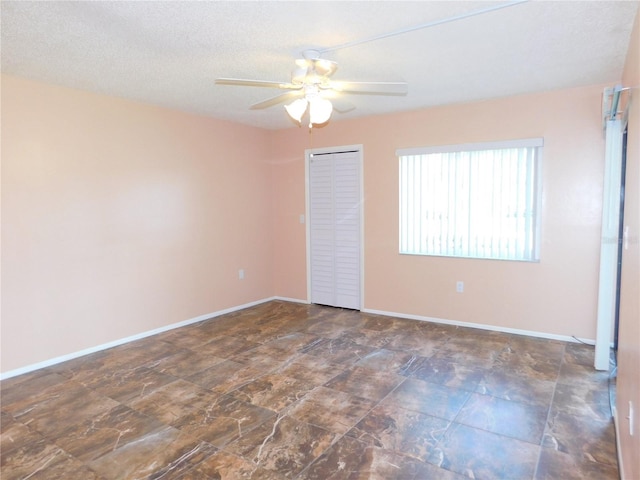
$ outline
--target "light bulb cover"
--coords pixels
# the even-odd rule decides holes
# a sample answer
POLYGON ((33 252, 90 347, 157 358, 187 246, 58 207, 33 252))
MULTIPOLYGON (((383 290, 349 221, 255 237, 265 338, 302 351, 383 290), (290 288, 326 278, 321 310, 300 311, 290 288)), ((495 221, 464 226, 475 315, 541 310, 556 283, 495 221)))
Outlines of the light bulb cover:
POLYGON ((317 125, 325 123, 328 121, 332 113, 333 108, 332 104, 329 100, 319 97, 314 97, 309 100, 310 120, 310 124, 314 124, 317 125))
POLYGON ((299 123, 301 123, 302 117, 307 110, 308 102, 306 98, 297 99, 290 104, 284 107, 288 115, 294 120, 299 123))

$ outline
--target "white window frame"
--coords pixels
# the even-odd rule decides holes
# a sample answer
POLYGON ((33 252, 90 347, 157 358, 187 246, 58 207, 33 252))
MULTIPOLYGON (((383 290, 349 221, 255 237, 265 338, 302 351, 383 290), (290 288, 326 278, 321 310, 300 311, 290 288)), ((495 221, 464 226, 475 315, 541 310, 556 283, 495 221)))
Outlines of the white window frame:
MULTIPOLYGON (((538 262, 540 258, 541 174, 543 138, 531 138, 527 139, 493 142, 400 149, 396 152, 399 162, 399 254, 517 261, 538 262), (530 230, 530 235, 517 234, 518 242, 526 235, 527 248, 515 248, 513 240, 506 249, 505 244, 492 230, 490 242, 478 240, 480 234, 473 225, 483 225, 472 213, 473 202, 471 190, 482 183, 472 183, 471 179, 481 171, 481 152, 489 150, 507 150, 511 149, 533 149, 533 159, 520 164, 517 174, 520 182, 527 187, 524 202, 527 220, 517 220, 530 230), (438 188, 446 181, 447 207, 436 207, 437 198, 420 199, 429 180, 432 188, 438 188), (430 236, 424 231, 434 228, 434 219, 444 208, 448 217, 458 216, 464 220, 440 223, 449 233, 430 236), (441 175, 446 167, 446 180, 434 178, 435 173, 426 173, 420 162, 439 161, 441 175), (445 165, 454 158, 446 158, 453 153, 458 164, 450 168, 445 165), (458 186, 464 193, 461 200, 455 200, 458 186), (415 221, 416 217, 423 218, 424 214, 432 219, 421 222, 415 221)), ((518 208, 522 217, 523 197, 519 192, 520 198, 518 208)), ((510 194, 515 196, 519 189, 510 194)))

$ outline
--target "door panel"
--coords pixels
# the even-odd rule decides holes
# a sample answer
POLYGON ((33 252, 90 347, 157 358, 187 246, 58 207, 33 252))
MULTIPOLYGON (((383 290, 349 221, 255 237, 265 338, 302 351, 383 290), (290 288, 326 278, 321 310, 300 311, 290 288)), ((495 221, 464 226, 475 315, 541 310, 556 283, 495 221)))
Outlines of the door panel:
POLYGON ((311 288, 311 302, 347 308, 360 309, 360 155, 356 152, 334 154, 314 155, 309 160, 309 203, 311 288))

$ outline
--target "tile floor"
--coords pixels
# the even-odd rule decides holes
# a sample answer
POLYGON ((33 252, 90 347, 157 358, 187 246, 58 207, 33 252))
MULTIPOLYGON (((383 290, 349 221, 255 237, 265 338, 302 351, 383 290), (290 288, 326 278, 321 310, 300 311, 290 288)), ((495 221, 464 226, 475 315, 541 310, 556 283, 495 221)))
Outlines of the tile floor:
POLYGON ((594 347, 367 314, 333 308, 274 301, 151 337, 0 382, 1 408, 1 479, 145 479, 300 479, 403 479, 618 479, 614 429, 609 406, 608 375, 591 369, 594 347))

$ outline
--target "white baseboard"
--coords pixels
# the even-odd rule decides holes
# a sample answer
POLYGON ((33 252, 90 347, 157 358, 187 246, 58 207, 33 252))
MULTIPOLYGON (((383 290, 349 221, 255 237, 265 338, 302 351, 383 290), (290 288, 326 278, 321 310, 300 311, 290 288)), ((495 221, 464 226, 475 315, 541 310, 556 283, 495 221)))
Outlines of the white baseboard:
POLYGON ((542 332, 517 329, 505 327, 452 320, 416 315, 370 309, 362 309, 362 312, 408 319, 444 324, 456 326, 474 328, 533 337, 543 338, 568 342, 581 343, 585 343, 591 345, 595 345, 595 340, 578 338, 573 336, 560 335, 542 332))
POLYGON ((6 372, 0 374, 0 381, 6 379, 58 364, 70 360, 83 356, 147 337, 167 331, 196 323, 267 302, 273 300, 280 299, 276 297, 272 297, 260 300, 202 315, 183 321, 154 329, 82 350, 50 359, 6 372))
MULTIPOLYGON (((50 359, 6 372, 0 374, 0 381, 80 357, 170 330, 206 320, 271 301, 276 300, 298 303, 309 304, 308 300, 275 296, 210 313, 141 333, 50 359)), ((580 339, 575 337, 532 331, 465 322, 408 314, 370 309, 362 309, 361 312, 395 317, 465 327, 476 328, 515 334, 563 341, 585 343, 595 345, 595 340, 587 339, 580 339)))
POLYGON ((278 300, 282 301, 296 303, 309 304, 311 303, 307 300, 293 298, 276 296, 269 300, 278 300))

